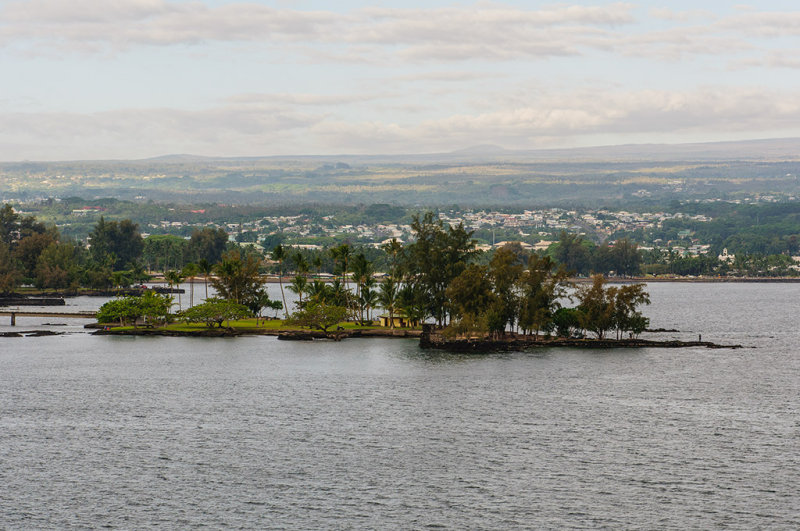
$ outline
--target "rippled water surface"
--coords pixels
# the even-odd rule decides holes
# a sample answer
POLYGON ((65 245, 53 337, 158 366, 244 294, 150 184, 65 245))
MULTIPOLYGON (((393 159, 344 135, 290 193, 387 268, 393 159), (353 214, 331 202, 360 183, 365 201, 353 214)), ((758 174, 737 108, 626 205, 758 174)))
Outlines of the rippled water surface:
POLYGON ((547 350, 479 356, 461 356, 419 350, 414 340, 369 339, 310 343, 279 342, 272 338, 209 339, 95 337, 80 333, 41 338, 0 338, 0 528, 259 528, 472 529, 550 528, 743 529, 800 527, 800 418, 798 411, 800 384, 797 319, 800 285, 716 284, 651 284, 652 305, 647 311, 653 326, 681 330, 663 337, 697 338, 756 347, 740 349, 547 350))

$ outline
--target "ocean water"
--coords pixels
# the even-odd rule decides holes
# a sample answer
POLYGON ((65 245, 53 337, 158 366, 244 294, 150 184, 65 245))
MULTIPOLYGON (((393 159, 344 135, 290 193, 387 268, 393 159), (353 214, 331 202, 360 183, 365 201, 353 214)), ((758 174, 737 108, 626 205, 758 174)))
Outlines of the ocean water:
POLYGON ((282 342, 266 337, 217 339, 94 337, 71 323, 59 337, 0 338, 0 529, 158 528, 315 529, 586 529, 800 529, 800 363, 797 318, 800 284, 655 284, 650 286, 652 326, 681 330, 656 336, 745 344, 744 349, 614 349, 599 351, 556 349, 484 355, 460 355, 420 350, 413 339, 356 339, 339 342, 282 342))

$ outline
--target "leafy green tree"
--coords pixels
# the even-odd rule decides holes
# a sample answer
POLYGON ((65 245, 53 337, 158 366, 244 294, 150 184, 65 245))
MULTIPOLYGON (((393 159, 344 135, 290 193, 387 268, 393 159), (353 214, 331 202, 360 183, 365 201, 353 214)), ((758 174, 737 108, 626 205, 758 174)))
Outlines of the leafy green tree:
POLYGON ((230 299, 224 299, 212 297, 208 299, 203 303, 194 306, 180 313, 179 318, 188 323, 204 323, 210 328, 216 324, 220 329, 224 321, 242 319, 252 315, 249 309, 245 306, 230 299))
POLYGON ((45 233, 47 229, 44 224, 37 222, 33 216, 21 216, 14 211, 13 207, 9 204, 4 204, 0 209, 0 240, 9 246, 12 253, 15 249, 17 242, 31 235, 45 233))
POLYGON ((556 334, 561 337, 569 337, 578 332, 581 328, 581 320, 580 311, 575 308, 571 308, 559 307, 554 313, 552 319, 552 323, 555 329, 556 334))
POLYGON ((492 290, 492 283, 487 266, 482 266, 471 264, 457 277, 448 285, 446 293, 454 319, 459 320, 466 318, 474 320, 485 313, 496 297, 492 290))
POLYGON ((251 313, 257 317, 257 324, 260 319, 262 319, 262 311, 267 308, 277 310, 281 310, 283 307, 281 301, 275 301, 271 300, 266 290, 262 287, 248 296, 244 301, 244 305, 249 309, 251 313))
POLYGON ((191 255, 198 261, 205 259, 208 263, 215 264, 221 261, 229 239, 227 232, 223 228, 214 229, 206 227, 202 229, 193 231, 189 241, 189 250, 191 255))
POLYGON ((110 323, 118 321, 121 326, 129 322, 136 328, 139 319, 143 318, 148 322, 155 323, 164 321, 168 317, 172 302, 171 296, 156 293, 152 290, 147 290, 140 296, 127 296, 106 302, 98 311, 97 318, 99 323, 110 323))
POLYGON ((152 290, 146 290, 142 295, 138 297, 141 313, 147 322, 152 323, 165 322, 169 316, 172 305, 172 297, 165 294, 159 294, 152 290))
POLYGON ((493 303, 496 312, 498 312, 504 321, 501 332, 505 331, 507 327, 513 328, 519 314, 519 306, 520 300, 516 293, 515 288, 523 271, 523 266, 518 260, 518 256, 511 247, 503 247, 495 252, 489 264, 489 276, 492 282, 496 299, 493 303))
POLYGON ((18 227, 18 223, 20 216, 16 213, 14 209, 10 204, 6 203, 0 207, 0 241, 8 246, 19 238, 18 227))
POLYGON ((90 251, 92 259, 95 263, 106 263, 110 257, 112 261, 112 270, 122 270, 130 263, 136 261, 141 258, 144 244, 138 229, 138 225, 127 219, 118 222, 114 221, 106 221, 102 215, 90 235, 90 251))
POLYGON ((96 317, 99 323, 107 324, 115 322, 122 326, 130 322, 134 324, 140 315, 138 306, 132 297, 124 297, 111 300, 103 304, 99 309, 96 317))
POLYGON ((293 313, 291 317, 286 321, 288 325, 312 328, 327 332, 328 328, 337 324, 345 320, 347 315, 347 307, 332 305, 322 302, 311 302, 293 313))
POLYGON ((215 266, 216 278, 212 279, 212 284, 222 298, 231 300, 239 304, 243 304, 250 297, 261 289, 262 285, 259 273, 260 260, 254 254, 248 254, 243 257, 240 251, 234 249, 223 254, 221 262, 215 266))
POLYGON ((52 243, 44 249, 37 259, 34 282, 36 287, 40 289, 77 289, 80 283, 81 249, 72 243, 52 243))
POLYGON ((617 287, 612 293, 614 300, 614 323, 617 333, 617 339, 620 339, 623 333, 628 331, 637 336, 649 325, 649 320, 637 311, 637 307, 643 304, 650 304, 649 294, 645 291, 646 285, 640 283, 638 284, 630 284, 617 287))
MULTIPOLYGON (((10 247, 6 242, 0 240, 0 293, 11 293, 18 287, 21 280, 21 275, 19 265, 11 254, 10 247)), ((9 206, 5 204, 4 209, 9 206)))
POLYGON ((568 273, 563 265, 556 267, 557 263, 548 256, 542 257, 534 253, 529 257, 527 270, 519 278, 520 300, 520 312, 519 323, 524 332, 533 331, 537 338, 540 331, 549 331, 553 324, 554 316, 561 306, 559 301, 567 296, 567 289, 570 285, 568 281, 568 273))
POLYGON ((615 268, 618 274, 624 276, 632 276, 640 273, 641 261, 641 257, 636 244, 632 242, 626 237, 616 241, 611 251, 615 268))
POLYGON ((613 294, 604 288, 606 282, 603 276, 599 274, 593 276, 591 285, 582 287, 576 294, 579 301, 580 319, 581 327, 596 334, 598 339, 602 339, 607 331, 614 328, 614 317, 615 311, 613 294))
POLYGON ((182 267, 189 261, 190 251, 190 245, 188 241, 181 237, 173 235, 151 235, 143 240, 142 258, 150 270, 165 271, 169 269, 177 269, 182 267))
POLYGON ((472 233, 465 230, 462 224, 445 230, 440 219, 434 219, 433 212, 428 212, 421 218, 415 215, 411 224, 416 240, 407 247, 405 267, 409 274, 407 283, 414 286, 414 293, 418 303, 423 303, 426 313, 433 316, 439 326, 445 325, 448 313, 446 290, 451 281, 461 274, 475 254, 475 242, 471 237, 472 233))
POLYGON ((113 282, 112 275, 113 271, 112 267, 114 262, 113 256, 108 255, 104 260, 100 262, 90 259, 83 270, 82 277, 82 285, 95 289, 107 289, 113 286, 113 282))
POLYGON ((557 244, 553 246, 552 252, 555 259, 569 270, 581 274, 587 274, 592 266, 590 249, 593 245, 581 236, 563 231, 561 231, 557 244))
POLYGON ((14 256, 21 267, 23 276, 27 279, 33 279, 35 275, 36 264, 43 251, 50 245, 58 241, 58 234, 57 230, 50 230, 40 233, 36 232, 21 239, 17 242, 13 252, 14 256))

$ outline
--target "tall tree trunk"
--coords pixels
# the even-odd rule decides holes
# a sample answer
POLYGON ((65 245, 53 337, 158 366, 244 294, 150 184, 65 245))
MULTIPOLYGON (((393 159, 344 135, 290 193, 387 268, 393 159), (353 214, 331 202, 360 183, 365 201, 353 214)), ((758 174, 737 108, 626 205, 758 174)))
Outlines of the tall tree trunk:
POLYGON ((285 295, 282 283, 282 261, 281 264, 279 268, 279 284, 282 297, 283 304, 285 316, 288 320, 289 313, 288 315, 288 309, 285 297, 285 295))

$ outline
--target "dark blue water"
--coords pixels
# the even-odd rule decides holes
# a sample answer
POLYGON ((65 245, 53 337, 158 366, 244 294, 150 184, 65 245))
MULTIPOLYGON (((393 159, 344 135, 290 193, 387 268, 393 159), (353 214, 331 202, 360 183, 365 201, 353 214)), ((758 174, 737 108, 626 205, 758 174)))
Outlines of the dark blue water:
POLYGON ((796 322, 800 285, 651 285, 653 326, 682 330, 671 336, 747 344, 747 349, 548 350, 480 356, 461 356, 419 350, 413 340, 361 340, 297 343, 258 338, 206 340, 179 338, 113 338, 73 334, 49 338, 0 338, 0 528, 54 529, 95 527, 128 528, 434 528, 791 529, 800 527, 800 441, 798 332, 796 322))

